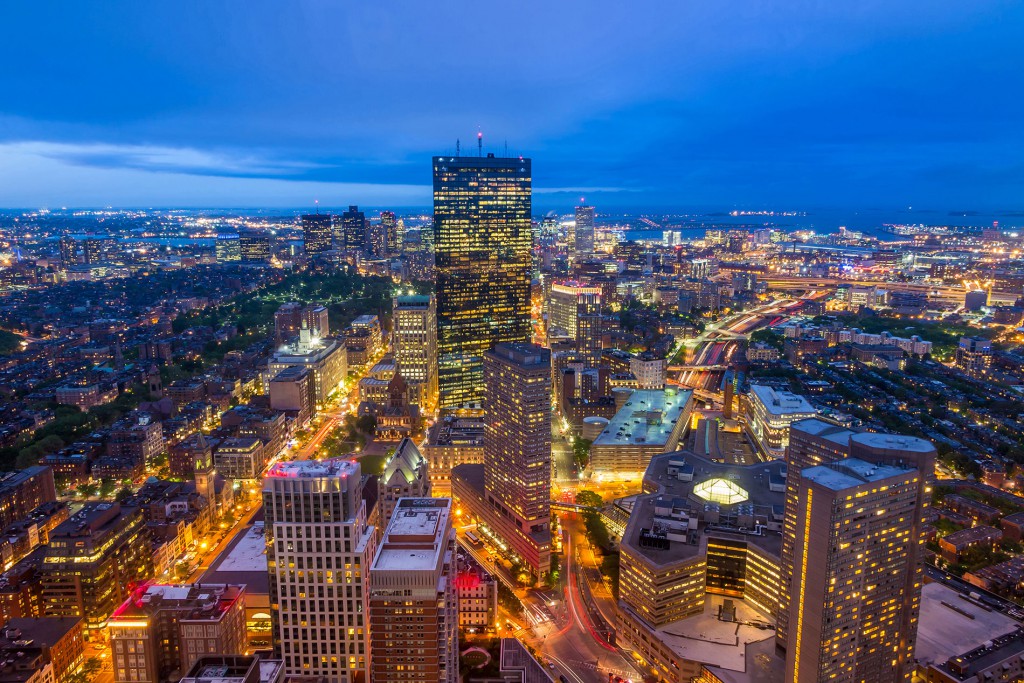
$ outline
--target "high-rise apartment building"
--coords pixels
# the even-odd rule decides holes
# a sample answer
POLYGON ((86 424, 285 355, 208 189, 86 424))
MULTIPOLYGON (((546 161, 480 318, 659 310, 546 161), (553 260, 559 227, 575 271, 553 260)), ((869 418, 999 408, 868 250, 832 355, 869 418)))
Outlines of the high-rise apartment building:
POLYGON ((408 383, 418 386, 421 407, 430 412, 437 403, 437 330, 435 300, 432 296, 413 296, 395 296, 392 316, 394 353, 397 370, 408 383))
POLYGON ((595 238, 594 220, 595 212, 594 207, 590 206, 577 206, 575 210, 575 240, 572 246, 577 260, 582 260, 593 254, 595 238))
POLYGON ((539 577, 548 571, 550 559, 551 417, 550 400, 550 351, 532 344, 500 344, 484 355, 484 369, 486 382, 484 484, 487 503, 493 511, 488 521, 495 533, 514 549, 539 577))
POLYGON ((301 220, 303 229, 304 247, 307 256, 314 257, 332 250, 332 215, 315 213, 301 216, 301 220))
POLYGON ((59 240, 59 252, 62 265, 66 267, 77 262, 77 241, 70 235, 63 235, 59 240))
POLYGON ((930 501, 936 451, 932 443, 915 437, 847 430, 816 418, 792 424, 787 461, 786 491, 776 643, 786 649, 787 681, 845 680, 854 681, 906 681, 912 673, 923 572, 925 511, 930 501))
POLYGON ((483 354, 501 342, 527 342, 531 339, 530 296, 532 266, 531 201, 532 172, 530 159, 486 157, 434 157, 433 164, 435 270, 437 299, 438 379, 441 408, 453 408, 479 404, 483 398, 483 354))
POLYGON ((362 498, 361 470, 358 463, 345 460, 279 462, 272 467, 263 482, 263 495, 275 654, 284 660, 286 675, 322 676, 330 683, 351 683, 368 680, 370 660, 366 582, 374 553, 374 531, 367 523, 366 505, 362 498))
POLYGON ((446 498, 402 498, 398 502, 370 569, 369 611, 372 657, 371 683, 454 683, 459 680, 458 661, 458 611, 455 585, 456 571, 455 534, 452 524, 452 501, 446 498))
POLYGON ((358 206, 350 205, 347 211, 342 213, 340 222, 336 227, 334 238, 336 249, 364 249, 366 245, 367 223, 364 212, 358 210, 358 206))

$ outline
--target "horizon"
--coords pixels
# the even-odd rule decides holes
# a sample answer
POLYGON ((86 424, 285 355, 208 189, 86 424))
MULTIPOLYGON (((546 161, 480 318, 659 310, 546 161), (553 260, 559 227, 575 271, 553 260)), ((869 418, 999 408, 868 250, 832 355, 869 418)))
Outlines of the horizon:
POLYGON ((630 8, 614 3, 535 6, 517 16, 463 3, 342 8, 318 1, 283 8, 271 2, 249 2, 244 10, 189 1, 167 8, 116 2, 97 7, 14 4, 0 34, 0 57, 18 66, 0 78, 6 96, 0 116, 0 206, 239 207, 304 206, 317 197, 338 196, 364 206, 429 206, 431 156, 474 150, 479 130, 485 150, 534 158, 534 196, 565 200, 584 194, 593 205, 663 208, 708 204, 733 208, 776 206, 948 206, 948 210, 1014 210, 1024 181, 1024 138, 1016 114, 1024 100, 1024 48, 1016 38, 1024 24, 1024 7, 1010 2, 913 2, 897 8, 877 0, 852 6, 755 2, 709 7, 662 3, 630 8), (449 36, 471 18, 474 30, 458 33, 457 50, 449 36))

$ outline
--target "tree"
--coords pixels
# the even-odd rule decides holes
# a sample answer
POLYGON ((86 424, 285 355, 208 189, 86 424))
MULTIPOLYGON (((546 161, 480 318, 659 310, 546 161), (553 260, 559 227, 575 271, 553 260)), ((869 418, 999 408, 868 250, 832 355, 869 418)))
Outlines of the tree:
POLYGON ((96 495, 98 491, 98 486, 91 482, 87 482, 78 486, 77 491, 80 497, 88 499, 96 495))
POLYGON ((581 438, 576 438, 573 442, 573 447, 574 457, 580 468, 582 469, 586 467, 589 461, 589 451, 593 441, 581 438))
POLYGON ((103 499, 109 499, 114 492, 116 487, 116 482, 111 478, 103 478, 100 483, 99 490, 99 497, 103 499))
POLYGON ((601 496, 595 492, 588 490, 582 490, 577 492, 576 497, 576 504, 597 508, 599 508, 603 505, 603 500, 601 496))

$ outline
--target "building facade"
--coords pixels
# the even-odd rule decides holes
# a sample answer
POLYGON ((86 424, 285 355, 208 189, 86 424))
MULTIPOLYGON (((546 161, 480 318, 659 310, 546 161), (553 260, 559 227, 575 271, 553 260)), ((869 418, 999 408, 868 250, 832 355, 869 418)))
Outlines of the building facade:
POLYGON ((483 401, 483 354, 500 342, 528 342, 531 336, 530 301, 532 258, 531 210, 532 176, 530 159, 488 157, 434 157, 433 165, 435 269, 436 275, 439 403, 442 408, 457 408, 483 401))
POLYGON ((376 554, 370 571, 369 612, 372 659, 371 683, 431 682, 456 683, 459 679, 458 629, 459 624, 455 579, 455 532, 452 526, 452 500, 445 498, 402 498, 398 502, 376 554))
POLYGON ((399 296, 394 298, 392 318, 394 354, 398 372, 411 384, 417 387, 421 405, 427 411, 432 410, 437 401, 437 332, 435 297, 429 296, 399 296))
POLYGON ((304 249, 307 256, 316 257, 332 250, 332 216, 328 214, 321 214, 317 213, 305 215, 301 217, 303 231, 304 249))
POLYGON ((263 494, 274 650, 284 661, 286 675, 323 676, 328 683, 354 683, 368 679, 370 662, 367 588, 368 574, 375 550, 373 528, 367 525, 366 505, 362 498, 361 472, 359 463, 345 460, 278 462, 264 479, 263 494))

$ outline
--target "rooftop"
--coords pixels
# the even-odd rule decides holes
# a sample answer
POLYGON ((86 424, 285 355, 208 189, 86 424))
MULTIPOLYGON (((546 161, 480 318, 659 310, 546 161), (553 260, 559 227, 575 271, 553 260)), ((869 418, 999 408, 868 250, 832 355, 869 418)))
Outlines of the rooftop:
POLYGON ((799 414, 814 414, 818 411, 803 396, 784 390, 768 386, 755 384, 750 386, 750 392, 764 407, 769 414, 785 416, 799 414))
POLYGON ((269 592, 269 576, 267 572, 266 543, 263 523, 253 524, 245 533, 238 534, 233 542, 216 558, 211 566, 200 579, 204 583, 246 583, 248 593, 265 594, 269 592))
POLYGON ((775 621, 742 599, 731 598, 736 610, 736 620, 732 622, 722 621, 718 618, 719 611, 725 600, 729 599, 722 596, 707 594, 703 613, 665 625, 657 630, 659 640, 681 658, 702 663, 731 671, 743 672, 747 670, 747 646, 767 640, 774 640, 775 630, 767 627, 775 621), (762 624, 763 629, 751 624, 762 624))
POLYGON ((708 536, 734 538, 754 545, 775 556, 781 553, 781 534, 773 529, 780 527, 784 511, 786 462, 777 460, 749 465, 719 463, 686 450, 654 456, 644 476, 645 490, 657 487, 658 493, 638 496, 621 543, 654 565, 663 565, 691 559, 705 553, 708 536), (645 534, 663 535, 661 543, 648 543, 645 534))
POLYGON ((808 481, 812 481, 832 490, 838 491, 911 473, 913 469, 867 462, 856 458, 846 458, 826 465, 821 465, 805 469, 802 473, 802 478, 808 481))
POLYGON ((942 665, 950 658, 979 647, 996 636, 1011 632, 1018 627, 1018 622, 1000 612, 982 607, 964 598, 960 593, 938 582, 928 582, 922 588, 920 615, 918 622, 918 635, 914 654, 916 659, 924 665, 933 664, 942 665))
POLYGON ((115 611, 110 620, 110 626, 114 627, 122 620, 136 621, 138 617, 148 616, 162 610, 173 610, 178 613, 184 613, 182 619, 216 621, 240 600, 244 600, 245 586, 226 584, 201 584, 157 584, 144 586, 135 590, 127 600, 115 611))
POLYGON ((281 461, 274 464, 267 474, 267 478, 335 478, 358 477, 360 473, 360 467, 357 461, 336 458, 325 460, 307 460, 281 461))
POLYGON ((677 422, 681 417, 693 391, 669 387, 664 389, 650 390, 634 390, 623 407, 617 412, 604 430, 593 443, 594 446, 638 445, 655 446, 666 444, 677 422))
POLYGON ((448 548, 446 530, 450 529, 449 520, 452 500, 445 498, 401 498, 398 503, 380 545, 372 566, 372 570, 431 571, 440 566, 441 558, 448 548))

